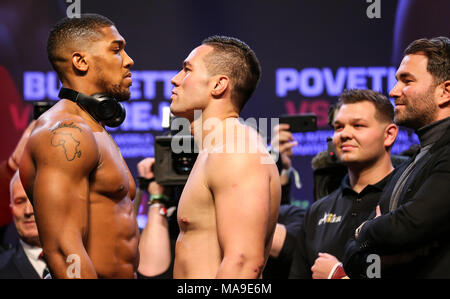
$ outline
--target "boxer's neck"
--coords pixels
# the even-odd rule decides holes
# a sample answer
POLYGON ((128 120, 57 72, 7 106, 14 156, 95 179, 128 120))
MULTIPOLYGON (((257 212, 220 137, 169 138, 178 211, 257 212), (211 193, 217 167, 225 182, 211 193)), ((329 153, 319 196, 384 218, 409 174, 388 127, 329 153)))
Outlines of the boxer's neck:
POLYGON ((191 124, 191 131, 198 146, 200 150, 206 150, 210 151, 219 146, 222 146, 227 139, 233 134, 234 134, 234 130, 239 122, 237 112, 232 114, 224 115, 220 117, 206 117, 202 114, 201 117, 197 117, 191 124))

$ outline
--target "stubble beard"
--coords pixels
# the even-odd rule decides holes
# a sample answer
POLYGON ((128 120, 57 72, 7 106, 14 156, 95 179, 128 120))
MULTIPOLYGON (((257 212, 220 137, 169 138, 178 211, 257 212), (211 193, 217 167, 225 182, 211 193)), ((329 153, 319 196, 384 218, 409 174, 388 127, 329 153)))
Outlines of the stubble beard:
POLYGON ((411 97, 406 101, 406 105, 404 106, 403 111, 395 110, 394 122, 398 125, 414 129, 418 129, 433 122, 435 118, 437 112, 437 108, 433 100, 433 94, 435 86, 431 86, 428 90, 421 94, 411 97), (422 102, 422 108, 417 107, 417 103, 419 103, 422 102))
POLYGON ((106 94, 111 97, 116 99, 118 101, 126 101, 130 99, 131 93, 129 89, 130 88, 125 88, 123 87, 119 84, 112 84, 105 79, 102 70, 99 70, 98 77, 98 83, 101 88, 102 92, 102 93, 106 94))

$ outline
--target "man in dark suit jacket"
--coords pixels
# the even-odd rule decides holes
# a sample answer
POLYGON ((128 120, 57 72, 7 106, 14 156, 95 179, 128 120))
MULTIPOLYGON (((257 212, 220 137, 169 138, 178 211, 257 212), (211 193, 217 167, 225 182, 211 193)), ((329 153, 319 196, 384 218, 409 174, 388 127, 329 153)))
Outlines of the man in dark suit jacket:
POLYGON ((5 251, 0 253, 0 279, 10 278, 13 279, 38 279, 43 278, 47 270, 47 266, 41 255, 42 250, 37 228, 34 218, 34 213, 33 208, 22 186, 18 173, 17 171, 11 180, 10 187, 11 201, 10 205, 12 210, 14 224, 20 239, 16 246, 11 246, 5 251))
POLYGON ((447 236, 450 232, 450 52, 450 40, 446 37, 429 39, 419 39, 410 44, 405 51, 405 55, 396 75, 398 82, 390 93, 391 97, 395 98, 395 122, 415 130, 420 140, 420 149, 409 164, 403 166, 403 171, 398 171, 384 191, 380 201, 381 213, 377 213, 377 217, 362 224, 355 232, 355 239, 347 244, 344 262, 345 272, 351 277, 357 278, 374 277, 450 278, 450 240, 447 236))
POLYGON ((30 262, 21 244, 17 244, 16 246, 12 247, 1 254, 0 255, 0 279, 41 279, 42 277, 37 273, 35 269, 30 262))

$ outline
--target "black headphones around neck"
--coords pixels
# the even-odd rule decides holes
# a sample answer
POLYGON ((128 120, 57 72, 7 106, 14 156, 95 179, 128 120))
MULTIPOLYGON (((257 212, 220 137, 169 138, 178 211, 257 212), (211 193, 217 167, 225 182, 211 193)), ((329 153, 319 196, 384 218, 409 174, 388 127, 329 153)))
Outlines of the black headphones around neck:
POLYGON ((60 91, 58 97, 61 99, 67 99, 72 101, 76 103, 88 112, 96 121, 100 122, 104 122, 106 126, 111 127, 117 127, 121 125, 125 119, 126 115, 126 111, 124 107, 120 102, 115 99, 108 96, 108 95, 99 93, 91 96, 78 92, 74 90, 62 87, 60 91))

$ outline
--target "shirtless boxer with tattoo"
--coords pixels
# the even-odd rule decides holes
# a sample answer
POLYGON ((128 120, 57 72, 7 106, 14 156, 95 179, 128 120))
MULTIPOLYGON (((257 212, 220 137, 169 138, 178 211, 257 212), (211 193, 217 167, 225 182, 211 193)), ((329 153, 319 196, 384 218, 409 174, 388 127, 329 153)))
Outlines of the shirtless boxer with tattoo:
POLYGON ((174 278, 260 278, 269 254, 278 215, 281 193, 280 181, 278 171, 257 132, 251 128, 240 123, 238 119, 240 111, 255 89, 260 75, 259 63, 253 51, 244 43, 234 38, 216 36, 208 38, 198 47, 193 50, 183 63, 183 68, 172 80, 173 85, 171 111, 177 116, 188 118, 195 139, 200 151, 180 198, 177 215, 180 231, 176 246, 174 270, 174 278), (200 118, 193 110, 201 111, 200 118))
MULTIPOLYGON (((38 119, 27 146, 20 167, 20 176, 28 196, 34 205, 36 220, 46 259, 53 278, 134 278, 138 264, 138 239, 139 233, 132 203, 135 193, 134 180, 116 144, 104 127, 107 122, 100 119, 77 101, 76 95, 71 101, 65 96, 38 119), (74 270, 79 262, 79 274, 74 270)), ((87 95, 102 93, 121 101, 128 100, 130 96, 129 88, 132 83, 130 69, 134 63, 124 50, 125 41, 111 21, 101 15, 87 14, 77 19, 63 19, 54 26, 48 40, 48 51, 49 59, 65 88, 87 95)))

